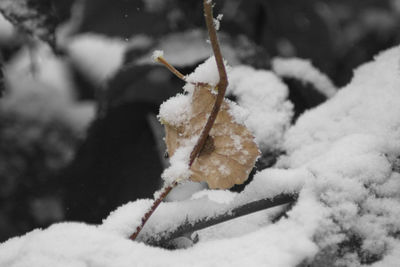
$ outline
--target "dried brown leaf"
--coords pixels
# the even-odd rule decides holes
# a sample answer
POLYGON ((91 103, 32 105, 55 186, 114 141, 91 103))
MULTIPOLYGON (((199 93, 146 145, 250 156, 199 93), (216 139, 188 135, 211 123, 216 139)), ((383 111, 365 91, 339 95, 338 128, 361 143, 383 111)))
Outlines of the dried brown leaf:
MULTIPOLYGON (((192 174, 191 180, 199 182, 206 181, 211 189, 225 189, 230 188, 236 184, 241 184, 246 181, 250 172, 254 165, 256 160, 260 153, 257 146, 254 141, 254 137, 246 127, 234 121, 233 117, 229 112, 229 104, 224 101, 219 112, 205 145, 191 167, 192 174)), ((187 121, 178 126, 173 126, 165 123, 166 137, 165 139, 169 156, 173 156, 177 148, 181 146, 187 139, 200 134, 214 105, 216 95, 211 92, 211 87, 207 85, 196 85, 191 102, 191 113, 187 121)))

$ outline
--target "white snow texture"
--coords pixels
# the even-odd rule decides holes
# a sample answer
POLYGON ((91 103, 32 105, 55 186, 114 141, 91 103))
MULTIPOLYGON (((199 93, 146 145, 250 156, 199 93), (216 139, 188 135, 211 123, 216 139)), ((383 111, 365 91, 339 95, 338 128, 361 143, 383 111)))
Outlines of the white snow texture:
POLYGON ((309 83, 313 85, 315 89, 328 98, 332 97, 336 93, 337 89, 336 88, 328 77, 313 66, 309 60, 302 59, 298 58, 275 58, 272 62, 272 67, 274 71, 281 77, 294 78, 299 80, 305 83, 309 83))
POLYGON ((378 55, 375 60, 358 68, 351 83, 342 89, 325 103, 301 116, 295 125, 286 131, 291 112, 291 105, 287 101, 287 90, 277 77, 267 71, 258 71, 245 67, 234 68, 231 73, 231 92, 237 95, 239 104, 250 112, 249 118, 258 113, 272 112, 281 119, 271 117, 248 119, 244 121, 254 133, 261 146, 267 148, 276 140, 287 154, 280 158, 275 167, 258 172, 242 193, 206 191, 195 194, 191 199, 179 202, 162 203, 139 237, 140 239, 168 230, 174 230, 182 223, 227 212, 233 207, 254 200, 273 197, 284 192, 299 192, 299 199, 285 218, 271 224, 270 217, 276 210, 265 211, 204 230, 199 232, 200 242, 190 248, 170 251, 131 241, 127 238, 139 224, 141 216, 151 204, 151 200, 140 200, 124 205, 115 211, 99 226, 71 223, 56 224, 44 230, 36 230, 21 237, 12 238, 0 246, 0 266, 14 267, 43 266, 66 266, 71 267, 94 266, 286 266, 295 266, 312 260, 317 255, 329 261, 324 255, 335 254, 336 262, 328 262, 326 266, 361 266, 368 263, 369 259, 375 259, 373 266, 398 266, 400 259, 400 175, 397 164, 400 153, 400 49, 396 47, 378 55), (351 241, 356 242, 358 250, 351 246, 351 241), (272 133, 270 127, 277 127, 277 133, 272 133), (266 106, 258 105, 257 96, 266 106))

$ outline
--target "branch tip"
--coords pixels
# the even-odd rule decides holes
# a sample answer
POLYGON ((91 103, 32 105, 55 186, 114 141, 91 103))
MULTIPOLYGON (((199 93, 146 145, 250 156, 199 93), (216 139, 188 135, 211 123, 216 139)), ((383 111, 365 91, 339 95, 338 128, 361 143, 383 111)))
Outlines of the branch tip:
POLYGON ((186 81, 186 76, 184 75, 180 72, 174 67, 170 64, 168 62, 164 57, 164 54, 162 50, 155 50, 153 53, 152 58, 154 62, 160 63, 164 65, 168 70, 181 80, 186 81))

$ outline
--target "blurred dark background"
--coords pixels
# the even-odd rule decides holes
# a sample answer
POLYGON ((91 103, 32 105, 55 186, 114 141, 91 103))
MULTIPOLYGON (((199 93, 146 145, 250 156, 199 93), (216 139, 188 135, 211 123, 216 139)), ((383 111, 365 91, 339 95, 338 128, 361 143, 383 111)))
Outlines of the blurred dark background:
MULTIPOLYGON (((180 91, 183 84, 160 66, 138 63, 156 48, 166 46, 166 57, 184 73, 188 73, 211 54, 201 52, 196 45, 202 43, 207 48, 201 0, 89 0, 83 1, 61 0, 46 0, 34 8, 49 18, 43 26, 61 33, 61 26, 69 25, 69 39, 89 34, 125 44, 123 65, 104 80, 100 77, 94 80, 74 57, 63 40, 53 42, 55 57, 66 65, 74 86, 74 103, 91 102, 95 108, 95 113, 83 132, 69 121, 56 116, 47 118, 18 111, 25 105, 14 105, 6 93, 13 90, 13 82, 7 83, 7 75, 12 75, 13 69, 9 67, 22 50, 34 51, 40 44, 32 39, 29 32, 16 28, 17 33, 0 44, 6 80, 4 97, 0 101, 0 242, 38 227, 45 227, 57 221, 70 220, 98 223, 120 204, 140 198, 151 198, 161 184, 160 177, 163 167, 158 135, 153 122, 159 106, 164 100, 180 91)), ((339 87, 351 80, 352 70, 382 50, 399 43, 400 1, 378 0, 217 0, 214 13, 223 15, 220 33, 223 50, 231 64, 246 64, 259 68, 269 69, 273 56, 308 58, 339 87)), ((287 80, 291 93, 291 99, 298 115, 305 110, 319 104, 323 99, 292 93, 307 85, 287 80)), ((104 54, 99 53, 94 55, 100 63, 106 60, 104 54)), ((32 58, 30 73, 35 77, 35 60, 32 58)), ((46 35, 42 40, 53 40, 46 35)), ((44 104, 53 99, 37 103, 44 104)))

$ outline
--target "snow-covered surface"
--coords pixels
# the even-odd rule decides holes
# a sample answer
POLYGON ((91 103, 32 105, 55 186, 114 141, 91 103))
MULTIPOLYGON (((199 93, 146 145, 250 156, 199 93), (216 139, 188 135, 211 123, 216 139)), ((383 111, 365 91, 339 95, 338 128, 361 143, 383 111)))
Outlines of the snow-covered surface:
MULTIPOLYGON (((87 76, 92 83, 98 86, 105 86, 105 83, 116 74, 119 69, 124 66, 125 56, 128 51, 137 49, 142 50, 148 48, 153 44, 154 40, 146 35, 138 35, 124 39, 116 37, 109 37, 104 35, 92 33, 87 33, 70 36, 72 34, 68 31, 73 31, 75 26, 67 24, 65 28, 60 28, 58 32, 61 38, 60 45, 67 50, 71 61, 83 75, 87 76)), ((152 54, 146 56, 145 64, 151 62, 152 54)), ((159 56, 163 54, 161 50, 156 50, 155 55, 159 56)), ((132 64, 144 64, 140 60, 133 62, 129 62, 132 64)), ((69 23, 73 25, 73 21, 69 23)))
POLYGON ((336 93, 337 89, 329 78, 329 77, 322 73, 316 68, 312 64, 309 60, 302 59, 298 58, 275 58, 272 62, 272 70, 282 77, 293 78, 300 80, 304 83, 308 83, 312 84, 315 88, 317 90, 328 98, 332 97, 336 93))
POLYGON ((125 54, 128 44, 126 41, 118 38, 112 38, 101 35, 87 33, 89 34, 84 34, 73 37, 66 46, 67 46, 68 53, 72 61, 82 73, 86 74, 94 84, 101 85, 114 75, 123 63, 125 54))
MULTIPOLYGON (((216 86, 218 84, 219 80, 219 74, 218 69, 216 64, 216 60, 214 56, 211 56, 203 63, 198 66, 195 70, 195 71, 188 75, 187 74, 186 81, 190 84, 188 84, 184 87, 185 91, 189 92, 190 93, 192 92, 194 88, 194 84, 199 83, 203 83, 208 84, 212 86, 216 86)), ((226 63, 224 60, 225 67, 227 71, 228 72, 230 68, 226 63)))
POLYGON ((53 24, 54 20, 52 20, 50 12, 45 12, 50 10, 50 5, 41 5, 42 12, 38 12, 38 5, 33 4, 29 1, 23 0, 2 0, 0 3, 0 9, 7 19, 11 19, 13 23, 17 23, 19 27, 31 33, 37 37, 41 38, 46 40, 51 39, 53 24))
MULTIPOLYGON (((205 42, 208 38, 207 32, 199 29, 182 32, 174 33, 162 37, 156 47, 159 50, 164 51, 165 57, 172 66, 179 67, 191 66, 208 58, 212 55, 212 49, 209 43, 205 42)), ((223 33, 219 33, 221 44, 221 48, 224 52, 224 57, 233 65, 239 64, 240 61, 237 55, 237 51, 230 43, 225 41, 226 37, 223 33)), ((138 64, 151 64, 151 53, 144 56, 137 61, 138 64)))
MULTIPOLYGON (((278 166, 288 168, 306 167, 315 177, 315 181, 309 185, 319 197, 320 201, 326 205, 326 210, 330 213, 331 225, 327 222, 318 230, 324 234, 316 237, 320 245, 336 244, 342 241, 348 241, 352 235, 360 238, 361 248, 359 254, 367 258, 372 255, 385 256, 394 259, 391 263, 386 262, 384 266, 396 266, 400 260, 398 256, 398 240, 395 235, 400 229, 399 173, 393 171, 392 165, 400 154, 400 81, 399 68, 400 51, 397 46, 377 56, 374 63, 368 63, 358 68, 351 83, 339 91, 337 95, 321 106, 301 116, 295 126, 288 131, 284 146, 288 154, 279 161, 278 166)), ((349 259, 345 266, 357 266, 359 258, 353 250, 344 255, 349 259)))
POLYGON ((161 122, 167 122, 174 127, 179 125, 188 119, 191 112, 191 98, 189 95, 179 94, 173 97, 172 97, 165 102, 160 106, 160 110, 158 118, 159 118, 161 122))
POLYGON ((89 102, 78 102, 76 99, 74 86, 69 68, 64 62, 53 55, 49 47, 45 45, 39 45, 30 52, 27 47, 19 53, 12 61, 5 66, 5 78, 8 90, 7 93, 0 103, 1 109, 15 112, 25 117, 30 117, 44 122, 49 121, 55 118, 63 121, 77 131, 83 133, 94 116, 95 110, 94 104, 89 102))
POLYGON ((180 201, 184 200, 189 199, 196 193, 201 191, 206 188, 207 188, 207 184, 204 182, 200 183, 198 182, 194 182, 189 180, 181 183, 174 188, 168 195, 166 198, 166 201, 180 201))
MULTIPOLYGON (((274 73, 264 70, 256 70, 247 66, 238 66, 232 68, 228 74, 229 80, 228 92, 236 96, 239 106, 248 111, 248 113, 244 123, 252 132, 255 136, 255 140, 259 147, 262 151, 278 149, 281 145, 284 135, 290 124, 293 113, 293 106, 288 100, 288 88, 274 73)), ((239 121, 244 119, 243 112, 238 112, 236 117, 239 121)))
POLYGON ((2 14, 0 14, 0 44, 5 45, 8 43, 6 42, 10 42, 15 35, 15 30, 11 23, 7 20, 6 20, 2 14))
POLYGON ((190 139, 186 141, 188 142, 177 149, 172 157, 170 157, 170 162, 171 166, 164 170, 161 176, 164 180, 166 184, 170 184, 175 181, 181 181, 188 180, 192 174, 189 168, 189 160, 191 152, 198 139, 198 136, 195 136, 190 139))
POLYGON ((99 226, 71 223, 56 224, 45 230, 36 230, 22 237, 13 238, 0 246, 0 266, 182 266, 297 266, 319 254, 325 261, 325 266, 333 266, 329 257, 324 257, 324 252, 333 254, 342 266, 359 266, 371 259, 377 259, 373 266, 397 266, 400 261, 400 241, 398 235, 400 228, 400 175, 393 166, 400 154, 400 77, 399 72, 400 48, 393 48, 379 55, 375 61, 364 65, 356 70, 353 81, 325 103, 301 116, 293 127, 285 134, 283 145, 287 152, 274 168, 259 172, 242 193, 205 191, 195 194, 189 201, 162 203, 143 230, 140 239, 168 229, 173 230, 182 223, 227 212, 233 207, 248 201, 274 196, 283 192, 299 192, 299 199, 286 218, 272 224, 268 218, 271 211, 256 215, 263 219, 245 219, 239 222, 230 221, 229 228, 234 233, 230 237, 225 230, 220 233, 215 228, 201 231, 199 243, 187 249, 170 251, 144 245, 127 239, 140 222, 140 218, 151 204, 151 200, 140 200, 125 205, 116 210, 99 226))

